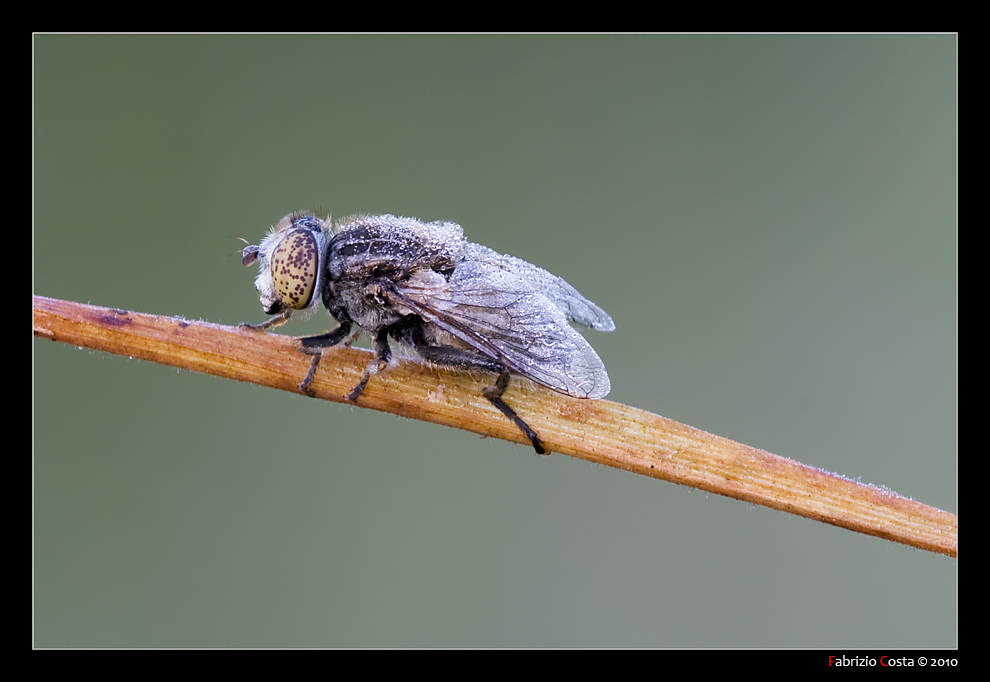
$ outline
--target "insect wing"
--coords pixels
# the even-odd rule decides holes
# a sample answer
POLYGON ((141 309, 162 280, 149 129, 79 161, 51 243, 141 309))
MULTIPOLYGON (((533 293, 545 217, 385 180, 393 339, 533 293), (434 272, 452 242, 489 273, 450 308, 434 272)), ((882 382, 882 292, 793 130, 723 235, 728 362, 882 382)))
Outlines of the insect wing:
POLYGON ((610 383, 603 363, 585 338, 568 324, 565 314, 527 279, 509 269, 488 262, 468 260, 460 263, 448 282, 439 277, 428 281, 413 279, 394 288, 392 292, 400 302, 423 318, 465 342, 487 356, 497 360, 513 371, 561 393, 582 398, 602 398, 610 391, 610 383))
POLYGON ((563 279, 546 270, 524 260, 499 253, 487 247, 477 244, 469 244, 468 260, 481 261, 512 271, 530 282, 561 311, 570 322, 601 331, 612 331, 616 328, 613 320, 603 309, 587 299, 563 279))

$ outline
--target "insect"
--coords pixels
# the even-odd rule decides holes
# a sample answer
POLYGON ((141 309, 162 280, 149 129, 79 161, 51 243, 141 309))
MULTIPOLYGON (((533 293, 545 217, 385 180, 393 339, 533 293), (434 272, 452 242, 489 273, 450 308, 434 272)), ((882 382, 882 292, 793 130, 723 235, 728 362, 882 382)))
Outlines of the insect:
POLYGON ((248 245, 242 252, 244 265, 260 264, 255 283, 264 312, 275 317, 259 325, 241 325, 254 329, 268 329, 285 323, 295 311, 310 313, 322 303, 340 326, 326 334, 297 338, 298 348, 314 357, 299 389, 308 392, 323 351, 339 344, 349 344, 362 330, 374 337, 375 355, 347 400, 357 401, 371 377, 385 369, 392 356, 389 339, 411 348, 430 363, 447 367, 487 371, 497 375, 494 385, 483 389, 481 394, 519 427, 540 455, 547 451, 539 436, 502 398, 513 372, 561 393, 578 398, 603 398, 611 388, 605 367, 593 348, 569 323, 604 331, 615 330, 611 317, 562 279, 530 263, 465 240, 460 225, 445 221, 429 222, 390 215, 359 215, 341 220, 332 228, 330 221, 307 213, 291 213, 281 220, 258 245, 248 245))

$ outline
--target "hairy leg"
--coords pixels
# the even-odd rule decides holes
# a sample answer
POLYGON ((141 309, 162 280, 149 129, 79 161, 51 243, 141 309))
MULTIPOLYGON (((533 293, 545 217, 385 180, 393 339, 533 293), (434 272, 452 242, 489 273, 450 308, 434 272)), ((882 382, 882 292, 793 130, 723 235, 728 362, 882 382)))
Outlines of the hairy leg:
POLYGON ((385 369, 392 356, 391 350, 387 340, 387 333, 384 329, 377 333, 375 340, 376 350, 375 357, 367 366, 360 382, 347 397, 348 401, 355 402, 361 394, 372 376, 385 369))
POLYGON ((469 369, 483 369, 499 374, 495 385, 482 390, 482 395, 487 399, 518 427, 531 442, 537 454, 547 454, 546 449, 538 434, 501 398, 509 384, 510 373, 502 364, 471 351, 447 346, 431 345, 425 342, 420 335, 416 334, 413 339, 421 342, 413 344, 419 354, 434 364, 451 367, 469 369))
POLYGON ((321 359, 323 350, 330 348, 339 344, 351 336, 351 322, 344 322, 337 328, 324 334, 310 337, 301 337, 297 339, 297 345, 303 352, 312 355, 311 363, 308 371, 298 388, 305 393, 311 393, 310 387, 321 359))

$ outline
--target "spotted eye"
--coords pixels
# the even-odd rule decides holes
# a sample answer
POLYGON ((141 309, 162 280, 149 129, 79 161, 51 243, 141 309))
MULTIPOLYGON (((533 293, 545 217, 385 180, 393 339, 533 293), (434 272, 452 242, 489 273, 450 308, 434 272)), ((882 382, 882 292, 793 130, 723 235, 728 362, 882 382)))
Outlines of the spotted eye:
POLYGON ((291 231, 281 240, 272 253, 270 262, 272 279, 277 294, 286 307, 298 310, 306 308, 312 299, 318 276, 319 258, 319 247, 313 232, 307 229, 298 229, 291 231))

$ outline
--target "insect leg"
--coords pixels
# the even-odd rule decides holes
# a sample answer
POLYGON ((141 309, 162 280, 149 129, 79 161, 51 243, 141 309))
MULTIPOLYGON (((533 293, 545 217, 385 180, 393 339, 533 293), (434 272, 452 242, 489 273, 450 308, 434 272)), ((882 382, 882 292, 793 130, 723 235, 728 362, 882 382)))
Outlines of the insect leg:
POLYGON ((392 356, 391 350, 387 340, 387 332, 384 328, 376 334, 376 357, 367 366, 360 382, 347 397, 348 401, 355 402, 364 390, 370 378, 386 367, 392 356))
POLYGON ((239 327, 254 330, 264 330, 285 324, 289 320, 292 310, 288 309, 257 325, 246 323, 242 323, 238 325, 239 327))
POLYGON ((337 328, 324 334, 310 337, 301 337, 297 339, 297 345, 303 352, 312 355, 311 363, 306 375, 298 387, 303 392, 310 393, 310 387, 321 359, 323 350, 337 345, 349 337, 351 332, 351 325, 350 321, 345 321, 337 328))
POLYGON ((419 332, 402 336, 410 341, 420 355, 434 364, 467 369, 483 369, 494 372, 499 375, 495 385, 482 390, 482 395, 487 399, 520 429, 530 440, 537 454, 548 454, 540 437, 501 397, 507 389, 510 377, 508 370, 500 363, 470 351, 447 346, 429 345, 419 332))
POLYGON ((348 321, 340 324, 340 326, 333 330, 324 334, 306 337, 301 337, 297 339, 300 349, 308 354, 313 354, 328 348, 338 345, 350 335, 352 324, 348 321))
POLYGON ((495 385, 482 390, 482 394, 509 419, 514 422, 517 426, 531 441, 537 454, 547 454, 546 449, 538 435, 525 421, 521 419, 513 409, 505 403, 501 397, 504 393, 508 386, 510 376, 508 371, 503 369, 495 385))

